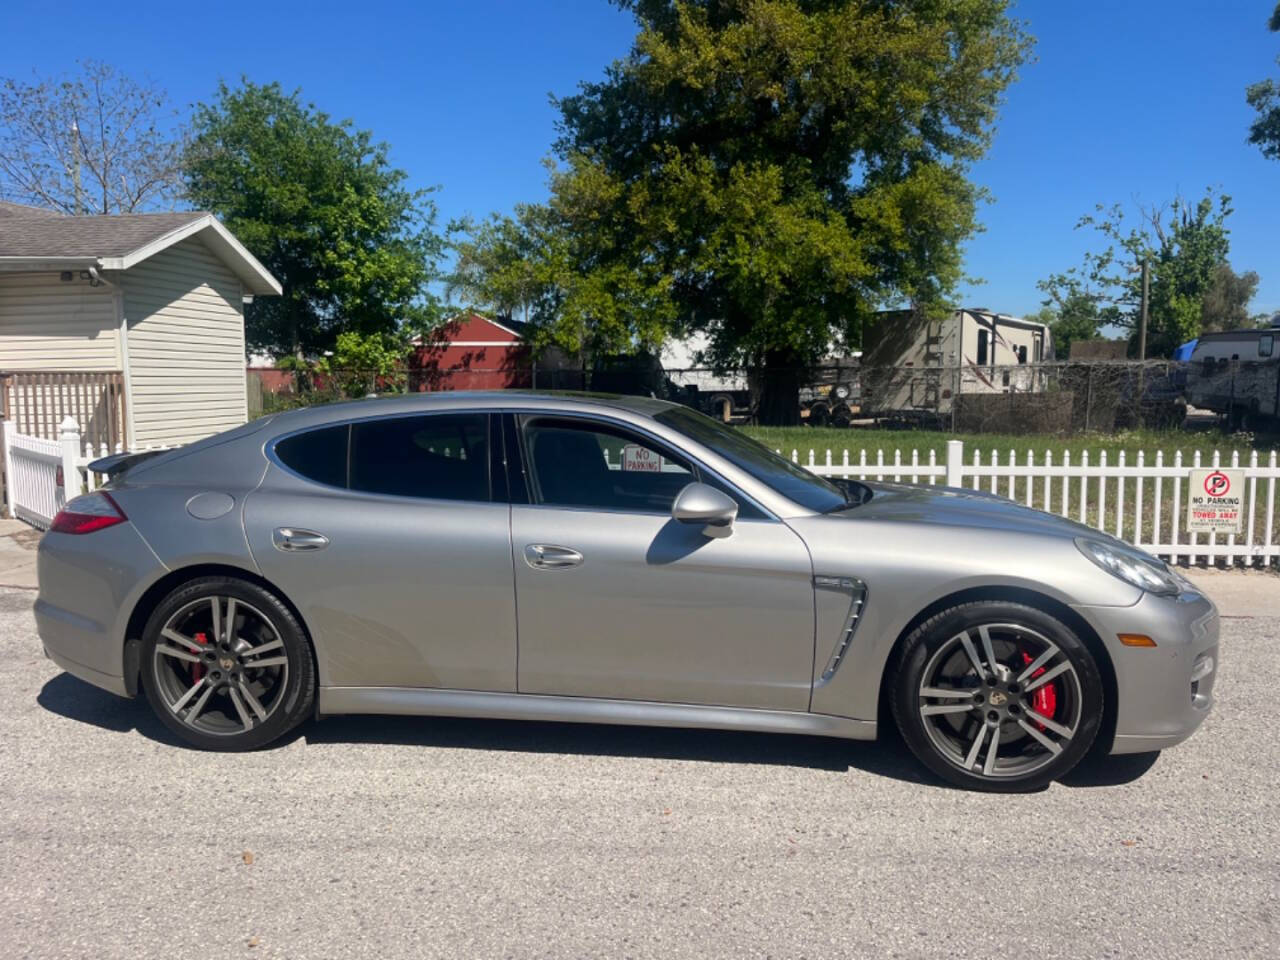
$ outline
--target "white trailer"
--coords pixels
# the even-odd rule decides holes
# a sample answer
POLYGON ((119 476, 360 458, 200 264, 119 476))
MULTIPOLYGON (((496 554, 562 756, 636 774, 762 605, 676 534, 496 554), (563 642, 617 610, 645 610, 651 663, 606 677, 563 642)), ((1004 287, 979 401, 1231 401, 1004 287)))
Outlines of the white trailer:
POLYGON ((1054 359, 1052 333, 1046 324, 978 308, 966 308, 934 320, 911 311, 882 312, 864 333, 862 396, 864 412, 878 415, 949 414, 956 394, 1043 393, 1048 382, 1039 364, 1054 359))
POLYGON ((666 377, 684 393, 686 401, 707 414, 727 422, 747 418, 750 414, 750 389, 746 376, 737 374, 721 375, 714 372, 705 360, 710 344, 708 337, 702 333, 696 333, 685 339, 667 341, 661 349, 660 360, 666 377))
POLYGON ((1227 416, 1233 429, 1244 426, 1254 430, 1280 417, 1280 351, 1276 348, 1280 335, 1280 316, 1269 327, 1207 333, 1199 338, 1192 352, 1187 374, 1187 400, 1189 404, 1227 416))

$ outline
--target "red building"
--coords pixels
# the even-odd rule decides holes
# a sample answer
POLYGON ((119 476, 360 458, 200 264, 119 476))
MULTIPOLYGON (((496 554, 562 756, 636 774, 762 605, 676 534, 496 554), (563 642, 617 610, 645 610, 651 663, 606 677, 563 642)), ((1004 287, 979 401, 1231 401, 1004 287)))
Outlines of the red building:
POLYGON ((422 391, 495 389, 526 387, 531 385, 531 353, 521 336, 522 323, 511 321, 499 322, 472 312, 453 319, 415 342, 415 349, 409 360, 411 389, 422 391))

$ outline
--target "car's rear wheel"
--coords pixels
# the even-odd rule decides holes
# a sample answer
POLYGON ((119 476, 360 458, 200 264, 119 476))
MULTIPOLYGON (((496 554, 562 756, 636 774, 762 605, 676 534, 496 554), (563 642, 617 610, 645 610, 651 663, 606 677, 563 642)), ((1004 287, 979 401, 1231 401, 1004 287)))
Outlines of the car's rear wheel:
POLYGON ((255 584, 231 577, 206 577, 184 584, 169 594, 152 613, 144 633, 141 666, 142 685, 155 712, 166 726, 187 742, 204 749, 235 751, 254 749, 278 739, 307 717, 314 701, 315 669, 308 641, 292 612, 272 593, 255 584))
POLYGON ((1038 789, 1071 770, 1086 755, 1100 728, 1104 707, 1103 688, 1096 662, 1083 642, 1062 622, 1040 610, 1017 603, 977 602, 955 606, 923 622, 904 642, 892 682, 892 709, 903 738, 924 765, 951 782, 971 789, 1012 792, 1038 789))

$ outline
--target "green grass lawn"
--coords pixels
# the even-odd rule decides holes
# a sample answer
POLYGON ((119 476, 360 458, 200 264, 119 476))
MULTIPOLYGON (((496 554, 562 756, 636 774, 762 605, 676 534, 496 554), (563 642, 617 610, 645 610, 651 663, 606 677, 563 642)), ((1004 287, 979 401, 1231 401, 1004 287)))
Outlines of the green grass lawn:
POLYGON ((1168 463, 1179 449, 1188 464, 1197 450, 1207 464, 1214 450, 1220 451, 1226 464, 1233 451, 1239 451, 1243 464, 1255 448, 1259 451, 1259 461, 1265 463, 1277 445, 1277 437, 1226 433, 1214 428, 1171 430, 1137 430, 1111 434, 1086 433, 1063 437, 1048 435, 952 434, 925 430, 852 429, 793 427, 788 428, 743 426, 742 431, 788 456, 796 450, 803 463, 811 448, 821 463, 828 448, 838 461, 846 448, 853 459, 865 448, 869 462, 874 460, 878 450, 883 450, 887 462, 891 462, 895 451, 900 450, 905 461, 917 449, 923 462, 932 450, 943 463, 947 440, 962 440, 965 445, 965 461, 971 463, 974 451, 979 451, 986 462, 994 449, 1002 462, 1007 462, 1009 451, 1015 451, 1021 464, 1030 450, 1036 462, 1043 463, 1046 451, 1052 453, 1054 463, 1061 462, 1061 454, 1067 450, 1078 464, 1081 453, 1088 450, 1091 462, 1096 464, 1102 450, 1113 464, 1122 450, 1131 464, 1140 450, 1151 463, 1157 451, 1163 451, 1168 463))

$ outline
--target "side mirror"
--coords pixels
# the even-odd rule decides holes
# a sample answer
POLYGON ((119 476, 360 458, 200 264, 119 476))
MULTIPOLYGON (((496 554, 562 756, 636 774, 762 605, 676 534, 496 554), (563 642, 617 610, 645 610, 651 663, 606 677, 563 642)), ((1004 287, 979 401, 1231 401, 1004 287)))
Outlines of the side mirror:
POLYGON ((703 525, 703 535, 714 538, 724 538, 730 536, 738 511, 737 503, 721 491, 706 484, 694 482, 684 487, 677 496, 672 507, 672 517, 681 523, 703 525))

